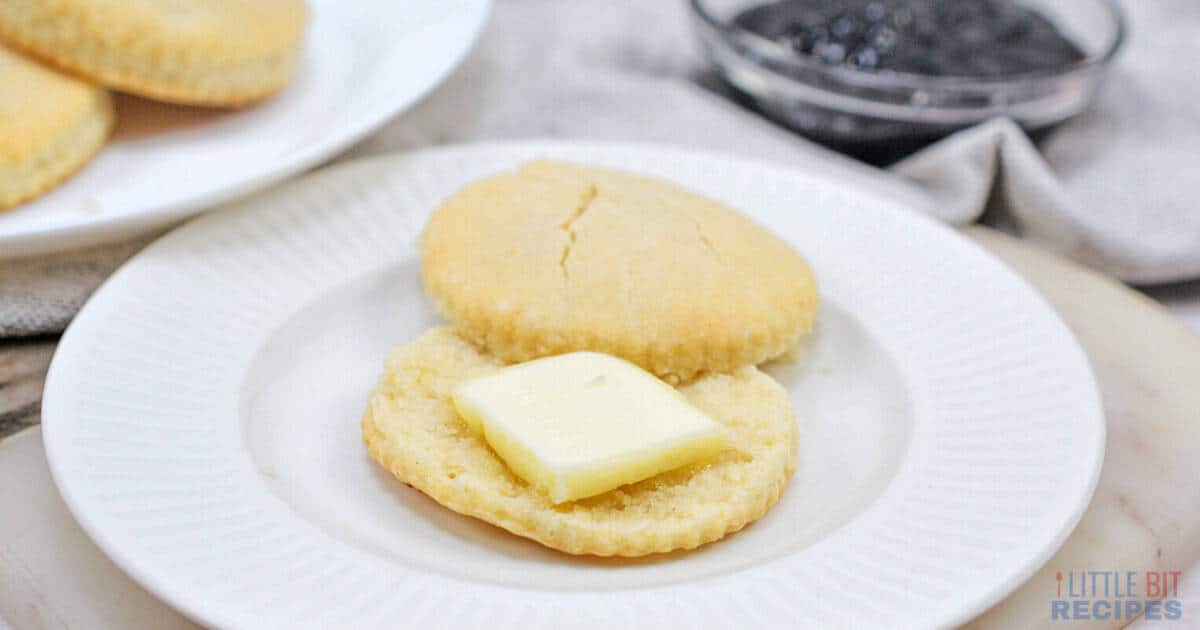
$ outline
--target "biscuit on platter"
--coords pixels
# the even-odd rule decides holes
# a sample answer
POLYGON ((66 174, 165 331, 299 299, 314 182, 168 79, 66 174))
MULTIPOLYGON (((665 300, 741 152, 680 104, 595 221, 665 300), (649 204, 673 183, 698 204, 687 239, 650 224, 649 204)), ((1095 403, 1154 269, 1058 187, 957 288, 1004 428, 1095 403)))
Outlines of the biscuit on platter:
POLYGON ((0 46, 0 210, 10 208, 46 192, 82 167, 103 145, 115 121, 111 96, 104 90, 51 70, 0 46))
POLYGON ((785 242, 735 210, 663 180, 613 170, 542 161, 472 183, 454 194, 432 214, 422 237, 422 274, 427 291, 439 309, 464 337, 505 361, 516 362, 574 351, 591 350, 620 356, 675 384, 707 372, 725 372, 780 356, 811 330, 818 304, 816 285, 806 261, 785 242))
POLYGON ((401 480, 446 507, 568 553, 607 556, 635 556, 692 548, 721 538, 760 518, 778 499, 795 468, 798 430, 785 389, 754 367, 743 367, 730 374, 705 376, 679 389, 689 402, 729 428, 731 447, 707 460, 591 497, 555 506, 548 497, 515 476, 481 436, 471 431, 455 410, 450 393, 460 382, 497 371, 505 364, 481 352, 447 327, 438 327, 392 352, 362 420, 364 439, 373 458, 401 480))
POLYGON ((0 3, 0 41, 20 50, 107 87, 162 101, 188 105, 235 106, 258 101, 278 91, 290 80, 297 60, 307 15, 303 0, 6 0, 0 3))

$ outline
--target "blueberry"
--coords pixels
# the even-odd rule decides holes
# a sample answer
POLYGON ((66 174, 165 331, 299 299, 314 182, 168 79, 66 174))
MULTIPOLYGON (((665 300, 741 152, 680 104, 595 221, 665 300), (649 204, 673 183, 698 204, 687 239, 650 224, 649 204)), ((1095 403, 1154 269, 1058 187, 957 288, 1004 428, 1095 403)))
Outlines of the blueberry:
POLYGON ((879 63, 879 56, 877 51, 873 48, 868 46, 858 48, 851 57, 851 64, 857 67, 867 69, 873 69, 877 67, 879 63))
POLYGON ((856 20, 851 16, 846 14, 842 14, 834 19, 829 26, 830 32, 834 37, 840 40, 848 39, 858 32, 859 26, 856 20))
POLYGON ((882 52, 891 51, 895 46, 898 40, 898 35, 895 30, 885 25, 878 25, 869 30, 866 36, 866 40, 868 44, 882 52))
POLYGON ((863 15, 866 20, 873 23, 881 21, 887 14, 886 8, 882 2, 871 2, 863 9, 863 15))
POLYGON ((1084 58, 1083 52, 1058 30, 1053 22, 1017 0, 776 0, 745 10, 735 18, 737 24, 823 62, 860 68, 891 70, 920 74, 960 76, 990 76, 1061 67, 1084 58))
POLYGON ((840 64, 845 60, 847 51, 843 44, 826 40, 816 42, 812 52, 825 63, 833 65, 840 64))

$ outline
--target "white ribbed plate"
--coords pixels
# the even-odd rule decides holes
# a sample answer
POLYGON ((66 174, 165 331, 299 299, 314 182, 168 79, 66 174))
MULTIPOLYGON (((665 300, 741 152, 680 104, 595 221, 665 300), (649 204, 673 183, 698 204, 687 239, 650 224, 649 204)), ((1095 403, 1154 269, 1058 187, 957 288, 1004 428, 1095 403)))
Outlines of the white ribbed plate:
POLYGON ((490 0, 307 0, 311 15, 303 56, 295 77, 283 92, 256 106, 234 111, 179 108, 126 97, 117 99, 118 124, 111 140, 90 164, 47 195, 0 214, 0 259, 64 250, 131 237, 262 188, 312 166, 346 148, 418 100, 444 78, 463 59, 485 22, 490 0))
POLYGON ((673 149, 604 144, 524 143, 451 148, 391 157, 326 170, 190 223, 140 253, 99 290, 65 334, 49 373, 43 411, 47 455, 58 486, 85 530, 135 580, 194 618, 221 627, 355 626, 507 628, 620 625, 847 627, 940 626, 964 621, 1011 591, 1055 551, 1082 513, 1098 475, 1105 433, 1097 395, 1084 354, 1052 310, 1010 271, 949 230, 845 183, 756 162, 673 149), (437 321, 421 293, 413 243, 429 211, 458 185, 533 157, 555 157, 655 173, 738 206, 794 244, 813 263, 825 303, 817 330, 802 362, 769 367, 791 391, 801 424, 801 464, 781 502, 759 524, 695 552, 632 562, 567 557, 448 511, 395 481, 370 461, 359 437, 359 417, 386 352, 437 321))

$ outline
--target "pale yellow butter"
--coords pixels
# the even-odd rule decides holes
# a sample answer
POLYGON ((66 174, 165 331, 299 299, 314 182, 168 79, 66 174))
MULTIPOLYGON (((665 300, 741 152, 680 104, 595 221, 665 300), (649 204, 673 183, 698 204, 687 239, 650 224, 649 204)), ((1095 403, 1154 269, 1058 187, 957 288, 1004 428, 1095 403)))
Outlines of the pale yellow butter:
POLYGON ((593 496, 710 457, 728 445, 728 429, 689 404, 680 393, 641 368, 613 356, 591 352, 577 352, 519 364, 464 383, 452 394, 456 408, 469 427, 481 434, 515 474, 548 494, 555 504, 593 496))

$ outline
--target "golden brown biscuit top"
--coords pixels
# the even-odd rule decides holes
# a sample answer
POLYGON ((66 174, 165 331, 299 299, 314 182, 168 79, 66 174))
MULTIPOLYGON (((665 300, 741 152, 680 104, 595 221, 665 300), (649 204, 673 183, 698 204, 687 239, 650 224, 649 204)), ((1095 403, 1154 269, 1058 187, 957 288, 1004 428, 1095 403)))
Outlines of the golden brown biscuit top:
POLYGON ((779 354, 810 329, 818 305, 815 284, 807 264, 790 246, 737 211, 665 181, 618 171, 543 161, 468 185, 445 202, 431 217, 423 238, 423 270, 427 288, 445 314, 469 337, 509 361, 573 350, 591 349, 620 355, 661 375, 689 378, 699 371, 727 370, 779 354))
POLYGON ((0 161, 13 161, 21 159, 52 140, 78 122, 80 118, 93 109, 96 99, 101 97, 102 90, 66 75, 56 72, 0 46, 0 161))
POLYGON ((265 51, 286 49, 294 46, 305 26, 307 12, 304 0, 59 0, 41 8, 38 13, 44 18, 57 19, 63 27, 120 48, 173 51, 202 55, 211 60, 235 60, 258 57, 265 51))

